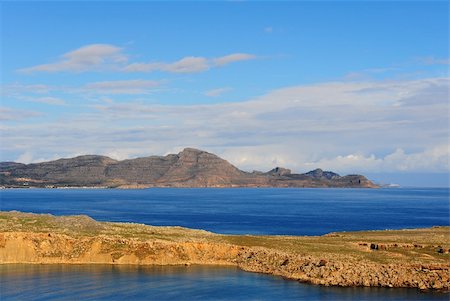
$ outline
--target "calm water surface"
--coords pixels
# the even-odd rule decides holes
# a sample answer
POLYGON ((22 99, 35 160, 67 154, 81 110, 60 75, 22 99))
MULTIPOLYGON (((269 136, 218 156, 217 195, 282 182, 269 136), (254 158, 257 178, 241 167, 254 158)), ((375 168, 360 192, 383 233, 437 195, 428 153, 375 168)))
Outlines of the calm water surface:
POLYGON ((14 300, 412 300, 448 300, 448 295, 437 293, 422 293, 413 289, 363 288, 352 288, 322 287, 304 284, 272 276, 243 272, 236 268, 207 266, 173 267, 146 267, 95 265, 91 266, 75 265, 0 265, 1 301, 14 300))
POLYGON ((123 190, 104 189, 100 190, 73 190, 39 189, 6 190, 0 191, 0 210, 14 210, 61 215, 76 214, 86 214, 98 220, 135 222, 156 225, 176 225, 193 228, 198 228, 220 233, 236 233, 302 235, 319 235, 335 231, 412 228, 449 224, 449 189, 220 189, 165 189, 123 190))
MULTIPOLYGON (((135 190, 65 190, 29 189, 0 191, 0 209, 61 215, 74 214, 86 214, 98 220, 138 222, 155 225, 176 225, 222 233, 317 235, 338 231, 412 228, 439 225, 449 225, 449 189, 416 189, 157 189, 135 190)), ((331 288, 302 284, 272 276, 248 273, 233 268, 205 267, 157 267, 115 266, 21 265, 2 265, 0 269, 0 300, 194 300, 198 299, 283 300, 448 300, 448 295, 432 293, 421 293, 413 289, 347 288, 331 288)))

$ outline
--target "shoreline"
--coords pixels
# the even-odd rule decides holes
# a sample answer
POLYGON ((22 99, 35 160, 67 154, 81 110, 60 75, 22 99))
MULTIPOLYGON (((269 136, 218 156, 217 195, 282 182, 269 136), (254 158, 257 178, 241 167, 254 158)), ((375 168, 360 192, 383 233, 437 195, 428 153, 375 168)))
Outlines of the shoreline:
POLYGON ((419 229, 332 233, 322 236, 280 236, 224 235, 209 232, 178 227, 157 227, 139 224, 98 222, 86 216, 62 216, 58 217, 46 214, 35 214, 15 212, 0 212, 0 264, 93 264, 134 265, 218 265, 235 266, 245 271, 275 275, 288 279, 325 286, 356 286, 405 287, 450 292, 450 227, 438 227, 419 229))
MULTIPOLYGON (((126 187, 92 186, 76 186, 46 187, 34 186, 14 187, 10 187, 0 186, 0 190, 23 189, 43 189, 54 190, 77 189, 94 190, 98 189, 109 190, 131 190, 135 189, 139 190, 156 188, 161 189, 169 188, 192 189, 237 189, 241 188, 256 189, 260 188, 265 189, 275 188, 286 189, 398 189, 401 187, 390 188, 392 187, 364 187, 342 186, 240 186, 236 185, 230 186, 224 186, 220 185, 216 186, 158 186, 136 185, 126 185, 126 187)), ((441 188, 447 188, 446 186, 441 188)))

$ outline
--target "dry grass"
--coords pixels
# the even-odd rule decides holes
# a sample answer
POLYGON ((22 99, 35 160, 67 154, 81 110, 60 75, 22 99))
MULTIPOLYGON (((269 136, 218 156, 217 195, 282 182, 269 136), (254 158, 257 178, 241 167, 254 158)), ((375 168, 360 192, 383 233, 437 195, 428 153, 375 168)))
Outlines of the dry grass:
POLYGON ((95 236, 122 237, 126 239, 147 240, 158 240, 180 242, 190 241, 201 242, 229 243, 234 245, 254 247, 258 246, 285 252, 324 257, 347 258, 366 260, 381 263, 400 263, 398 262, 425 264, 444 263, 450 265, 450 256, 448 252, 450 248, 450 227, 437 227, 421 229, 350 232, 333 233, 323 236, 265 236, 243 235, 221 235, 201 230, 196 230, 178 227, 158 227, 139 224, 125 223, 98 222, 86 216, 73 216, 57 217, 46 214, 34 214, 15 212, 0 212, 0 232, 21 232, 60 233, 75 237, 86 236, 90 237, 95 236), (380 246, 379 250, 370 250, 371 243, 380 246), (444 249, 444 253, 437 253, 438 248, 444 249))

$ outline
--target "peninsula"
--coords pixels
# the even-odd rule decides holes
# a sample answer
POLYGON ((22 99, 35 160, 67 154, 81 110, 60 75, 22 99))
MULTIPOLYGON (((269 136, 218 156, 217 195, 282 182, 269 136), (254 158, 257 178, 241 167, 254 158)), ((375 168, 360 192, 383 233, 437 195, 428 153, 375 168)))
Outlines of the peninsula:
POLYGON ((37 214, 14 212, 0 212, 0 264, 18 263, 31 264, 115 264, 150 265, 182 265, 199 264, 232 265, 247 271, 277 275, 287 278, 319 285, 353 286, 404 287, 450 291, 450 244, 449 227, 437 227, 422 229, 332 233, 322 236, 265 236, 243 235, 222 235, 209 232, 178 227, 157 227, 140 224, 124 223, 98 222, 87 216, 54 216, 47 214, 37 214))
POLYGON ((353 175, 341 176, 335 173, 318 169, 302 174, 293 174, 289 169, 277 167, 267 172, 246 172, 239 169, 220 157, 205 151, 187 148, 177 154, 170 154, 166 156, 154 156, 118 161, 104 156, 88 155, 72 158, 32 164, 26 164, 11 162, 0 162, 0 186, 8 188, 13 187, 44 187, 48 188, 69 187, 79 187, 138 188, 161 187, 341 187, 370 188, 379 187, 362 175, 353 175))

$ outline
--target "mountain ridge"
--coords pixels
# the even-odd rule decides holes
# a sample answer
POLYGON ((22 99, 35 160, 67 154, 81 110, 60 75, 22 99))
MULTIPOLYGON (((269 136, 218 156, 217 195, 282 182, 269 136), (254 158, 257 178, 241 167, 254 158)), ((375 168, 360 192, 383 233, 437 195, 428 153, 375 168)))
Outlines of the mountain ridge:
POLYGON ((186 148, 177 154, 169 154, 165 156, 152 156, 122 160, 116 160, 102 155, 84 155, 71 158, 63 158, 51 161, 27 164, 12 162, 0 162, 0 186, 5 187, 82 187, 138 188, 155 187, 352 187, 373 188, 378 186, 362 175, 353 175, 341 176, 333 172, 318 169, 302 174, 296 174, 283 167, 276 167, 266 172, 248 172, 241 170, 225 160, 214 154, 194 148, 186 148))

